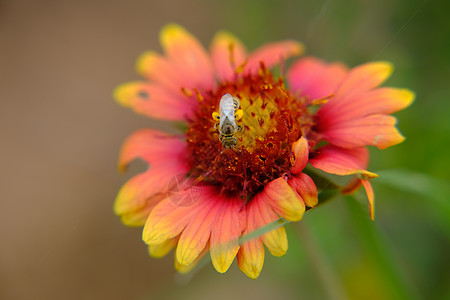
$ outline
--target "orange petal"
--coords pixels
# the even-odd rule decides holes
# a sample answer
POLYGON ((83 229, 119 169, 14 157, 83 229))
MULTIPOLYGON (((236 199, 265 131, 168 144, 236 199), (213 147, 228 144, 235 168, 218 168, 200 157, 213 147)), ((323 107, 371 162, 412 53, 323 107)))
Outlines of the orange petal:
POLYGON ((379 88, 369 92, 364 95, 363 100, 359 105, 365 105, 364 110, 373 112, 371 114, 390 114, 403 109, 411 105, 415 98, 415 94, 411 91, 407 89, 403 89, 395 88, 383 87, 385 88, 379 88))
POLYGON ((141 54, 138 59, 136 63, 136 68, 139 74, 148 79, 164 87, 169 91, 176 96, 180 96, 180 87, 187 85, 183 78, 180 74, 180 67, 154 51, 148 51, 141 54))
POLYGON ((304 50, 304 46, 300 43, 296 41, 287 40, 285 41, 275 42, 263 46, 251 53, 245 66, 245 71, 249 73, 255 73, 259 70, 260 66, 260 62, 263 62, 266 67, 270 68, 276 65, 292 56, 300 55, 304 50))
MULTIPOLYGON (((275 212, 270 202, 267 198, 267 196, 262 193, 260 193, 252 199, 251 203, 248 207, 248 212, 249 216, 248 218, 249 222, 254 222, 248 227, 247 232, 251 227, 253 230, 257 230, 264 226, 273 222, 279 219, 279 217, 275 212)), ((261 240, 266 246, 273 256, 280 256, 284 255, 287 251, 288 245, 286 233, 284 227, 280 227, 263 234, 260 238, 261 240)))
POLYGON ((317 113, 320 119, 321 127, 331 128, 340 123, 375 114, 389 114, 405 108, 411 104, 414 99, 414 93, 406 89, 386 88, 379 88, 362 94, 359 94, 343 103, 340 103, 330 107, 325 106, 317 113))
POLYGON ((295 92, 300 90, 300 95, 308 97, 312 100, 315 99, 319 99, 327 97, 331 95, 335 92, 338 85, 343 79, 347 73, 347 67, 340 63, 336 63, 328 64, 321 60, 311 57, 306 57, 297 61, 290 69, 287 75, 288 80, 291 90, 295 92))
POLYGON ((207 245, 192 263, 188 265, 182 265, 178 262, 176 258, 174 264, 176 271, 182 274, 185 274, 191 271, 195 268, 206 253, 209 247, 207 245))
POLYGON ((262 269, 264 262, 264 256, 265 256, 263 244, 260 239, 253 239, 248 241, 243 244, 239 250, 237 257, 237 261, 238 265, 242 272, 244 272, 248 277, 252 279, 256 279, 259 275, 262 269))
POLYGON ((375 198, 373 190, 369 180, 363 179, 361 179, 361 182, 364 187, 368 198, 369 204, 369 215, 372 220, 374 220, 374 211, 375 209, 374 204, 375 198))
POLYGON ((158 245, 149 245, 148 247, 148 251, 149 255, 153 257, 160 258, 168 254, 176 245, 178 241, 178 238, 175 238, 167 240, 166 241, 158 245))
POLYGON ((224 203, 211 229, 210 248, 210 253, 213 265, 218 272, 223 273, 227 271, 236 256, 239 249, 239 245, 238 241, 244 230, 246 225, 245 218, 246 217, 245 212, 242 208, 242 200, 238 198, 236 199, 222 199, 224 203))
POLYGON ((218 78, 224 81, 229 81, 233 79, 236 73, 236 68, 240 66, 244 61, 246 57, 246 50, 244 46, 238 38, 227 32, 221 31, 215 35, 211 47, 211 54, 215 70, 218 75, 218 78))
POLYGON ((123 222, 130 226, 140 226, 144 224, 147 217, 150 212, 157 203, 162 200, 162 195, 175 175, 184 174, 188 173, 189 165, 185 158, 186 154, 185 144, 181 141, 161 132, 154 130, 144 129, 133 133, 125 142, 122 149, 119 161, 119 169, 124 170, 126 165, 131 161, 139 157, 151 165, 150 169, 132 178, 123 185, 118 194, 114 206, 114 210, 116 214, 121 216, 123 222))
POLYGON ((139 202, 134 199, 128 200, 123 201, 124 198, 117 198, 114 207, 115 213, 120 216, 122 223, 128 226, 135 227, 140 227, 144 225, 152 209, 165 197, 161 194, 156 194, 143 201, 139 202))
POLYGON ((327 141, 336 146, 347 148, 361 147, 367 145, 377 146, 378 148, 383 149, 402 142, 404 138, 399 132, 395 126, 396 122, 396 118, 388 115, 372 115, 357 119, 351 119, 345 122, 342 122, 328 129, 321 132, 325 137, 327 141))
POLYGON ((311 165, 316 168, 332 174, 343 175, 359 174, 365 177, 370 178, 378 177, 377 174, 364 170, 368 162, 368 150, 364 147, 350 149, 346 149, 328 145, 317 150, 317 154, 314 158, 310 160, 311 165))
POLYGON ((118 103, 126 107, 130 107, 137 113, 151 117, 166 120, 181 120, 179 121, 189 120, 193 114, 192 109, 197 105, 187 99, 184 99, 182 95, 177 95, 162 87, 156 84, 150 84, 142 82, 130 82, 118 86, 114 92, 114 96, 118 103))
POLYGON ((350 181, 346 183, 346 185, 341 188, 340 191, 341 193, 345 195, 354 193, 355 192, 359 189, 362 184, 361 181, 361 179, 357 177, 355 177, 350 180, 350 181))
POLYGON ((350 70, 348 74, 342 82, 338 88, 335 94, 335 100, 328 102, 339 102, 343 100, 340 98, 347 98, 353 95, 356 95, 369 90, 378 86, 386 80, 391 74, 393 70, 392 63, 380 61, 382 62, 373 62, 364 64, 356 67, 350 70))
POLYGON ((283 227, 279 227, 279 228, 272 230, 261 237, 261 239, 266 246, 270 253, 274 256, 280 257, 286 254, 286 253, 288 249, 288 242, 285 228, 283 227))
POLYGON ((303 137, 294 142, 292 146, 292 151, 294 154, 295 158, 294 165, 291 171, 293 174, 297 174, 301 172, 305 167, 308 161, 309 149, 308 143, 306 139, 306 138, 303 137))
POLYGON ((192 208, 195 212, 181 235, 178 244, 176 252, 176 258, 181 265, 190 265, 204 248, 210 237, 212 227, 221 208, 221 199, 218 199, 217 191, 211 188, 204 186, 202 189, 202 197, 199 201, 200 205, 197 205, 192 208))
MULTIPOLYGON (((281 256, 286 253, 288 246, 286 233, 284 227, 281 227, 265 233, 258 237, 255 237, 249 240, 245 240, 242 244, 237 257, 238 264, 241 270, 248 276, 253 279, 258 277, 262 269, 264 261, 264 253, 263 242, 274 257, 275 256, 281 256)), ((279 217, 273 209, 271 201, 265 193, 258 193, 246 207, 247 215, 247 228, 243 236, 251 234, 257 230, 279 219, 279 217)))
POLYGON ((209 57, 203 46, 199 43, 197 39, 182 27, 175 24, 167 24, 161 31, 160 38, 161 44, 170 61, 179 67, 180 76, 182 77, 186 88, 195 88, 212 89, 214 86, 214 79, 212 65, 209 57))
POLYGON ((299 221, 302 217, 305 210, 305 204, 299 199, 297 195, 284 179, 280 177, 270 182, 264 189, 262 193, 267 199, 266 201, 272 206, 276 213, 287 220, 292 221, 299 221))
MULTIPOLYGON (((263 266, 265 253, 262 241, 260 237, 258 237, 245 241, 241 246, 237 255, 237 263, 242 272, 252 279, 256 279, 259 275, 263 266)), ((259 202, 264 198, 259 194, 254 197, 246 208, 247 214, 247 228, 243 235, 250 234, 262 226, 266 225, 265 221, 261 217, 259 206, 259 202)), ((272 212, 275 221, 278 217, 272 212)))
POLYGON ((309 207, 314 207, 318 202, 318 193, 317 188, 313 180, 307 175, 303 173, 295 175, 290 179, 288 180, 288 184, 299 194, 305 203, 309 207))
POLYGON ((150 211, 161 201, 163 197, 161 194, 172 179, 175 169, 169 166, 166 168, 154 168, 133 177, 124 184, 119 191, 114 204, 114 212, 118 215, 122 217, 122 221, 127 225, 132 226, 139 226, 143 225, 150 211))
POLYGON ((149 129, 143 129, 136 131, 125 140, 120 153, 119 164, 119 169, 123 171, 128 163, 135 159, 140 158, 152 166, 172 166, 174 161, 179 163, 179 170, 174 170, 178 173, 173 173, 175 174, 186 173, 189 167, 185 158, 187 153, 186 146, 184 142, 161 131, 149 129))
POLYGON ((189 222, 195 212, 194 207, 182 207, 173 203, 170 198, 165 198, 152 210, 145 224, 142 237, 143 241, 149 245, 159 245, 170 239, 175 237, 181 233, 189 222))

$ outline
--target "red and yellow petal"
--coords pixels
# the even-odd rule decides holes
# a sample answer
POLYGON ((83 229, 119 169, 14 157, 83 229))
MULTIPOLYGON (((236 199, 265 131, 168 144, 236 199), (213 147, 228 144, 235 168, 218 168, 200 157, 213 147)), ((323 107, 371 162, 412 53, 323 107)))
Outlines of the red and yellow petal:
POLYGON ((375 114, 390 114, 408 107, 413 102, 415 95, 410 90, 385 87, 375 89, 359 95, 355 96, 344 103, 336 103, 336 105, 329 107, 325 105, 318 113, 320 125, 321 128, 331 128, 337 124, 375 114))
POLYGON ((259 70, 261 61, 266 67, 270 68, 279 63, 289 58, 290 57, 299 55, 304 52, 304 47, 300 42, 289 40, 284 41, 276 42, 262 46, 250 54, 247 62, 244 69, 244 72, 249 73, 255 73, 259 70))
MULTIPOLYGON (((287 252, 288 246, 287 236, 284 227, 280 227, 263 234, 260 238, 261 240, 273 256, 283 256, 287 252)), ((266 199, 261 199, 256 207, 259 209, 259 216, 255 214, 255 225, 259 228, 266 225, 271 223, 279 219, 278 215, 274 212, 272 207, 263 201, 261 201, 266 199)))
POLYGON ((261 237, 261 239, 264 244, 272 255, 275 256, 280 257, 285 255, 288 249, 288 243, 286 231, 284 227, 279 227, 279 228, 272 230, 261 237))
POLYGON ((374 220, 374 204, 375 198, 374 194, 373 189, 368 179, 360 178, 355 178, 352 180, 345 186, 341 189, 341 193, 346 194, 350 194, 354 192, 360 188, 362 184, 363 185, 369 202, 369 215, 372 220, 374 220))
POLYGON ((242 209, 242 201, 239 197, 234 199, 223 199, 224 203, 211 229, 210 246, 210 254, 213 265, 218 272, 223 273, 227 271, 236 256, 239 249, 239 239, 246 226, 246 217, 245 210, 242 209))
POLYGON ((179 71, 184 83, 184 88, 195 88, 210 89, 214 87, 214 80, 212 64, 207 52, 195 37, 182 27, 176 24, 169 24, 162 29, 160 35, 160 42, 169 60, 175 65, 180 66, 179 71))
POLYGON ((186 160, 186 148, 183 142, 164 133, 154 130, 144 129, 135 132, 124 143, 119 160, 119 169, 124 170, 127 164, 137 158, 141 158, 149 164, 150 168, 146 171, 133 177, 122 186, 116 198, 114 206, 114 210, 117 215, 121 216, 122 222, 130 226, 142 226, 151 210, 162 200, 170 182, 175 175, 186 174, 189 169, 189 164, 186 160))
POLYGON ((298 221, 302 219, 305 210, 305 206, 304 202, 300 199, 294 191, 284 179, 280 177, 268 183, 262 192, 263 196, 268 198, 266 200, 272 207, 277 214, 282 217, 289 221, 298 221))
POLYGON ((306 57, 297 61, 290 69, 287 76, 290 87, 293 92, 299 92, 301 96, 305 96, 312 100, 319 99, 331 96, 336 90, 339 84, 345 77, 348 71, 346 66, 340 63, 334 63, 328 64, 321 60, 311 57, 306 57))
POLYGON ((382 87, 384 88, 379 88, 372 91, 368 92, 364 95, 364 102, 358 104, 361 106, 365 106, 364 109, 365 111, 369 111, 373 114, 390 114, 406 108, 411 105, 415 98, 415 94, 411 91, 407 89, 394 88, 388 87, 382 87))
POLYGON ((143 230, 142 240, 149 245, 158 245, 164 243, 164 242, 177 236, 183 231, 195 213, 192 207, 178 206, 169 198, 165 198, 154 208, 148 217, 143 230))
POLYGON ((310 161, 311 165, 316 168, 332 174, 343 175, 347 175, 358 174, 366 178, 374 178, 379 176, 376 174, 365 170, 368 162, 368 150, 364 147, 349 149, 328 145, 317 150, 316 155, 310 161))
POLYGON ((313 207, 317 205, 318 201, 318 193, 317 188, 313 180, 307 175, 303 173, 294 175, 291 179, 288 180, 288 184, 298 193, 303 200, 306 206, 313 207))
POLYGON ((368 91, 382 84, 391 74, 393 70, 392 63, 380 61, 381 62, 373 62, 364 64, 351 69, 337 89, 333 100, 326 104, 335 103, 342 102, 346 98, 368 91))
POLYGON ((138 199, 126 197, 117 197, 114 206, 114 212, 120 216, 122 223, 128 226, 135 227, 140 227, 144 225, 150 213, 155 206, 164 198, 164 194, 154 194, 148 198, 140 201, 138 199))
POLYGON ((374 193, 371 184, 368 180, 379 176, 376 174, 365 170, 368 160, 368 152, 365 147, 350 149, 345 149, 328 145, 320 149, 318 154, 314 158, 310 160, 311 165, 328 173, 340 175, 350 175, 355 174, 361 176, 361 178, 357 178, 349 183, 342 191, 344 193, 353 193, 361 184, 364 186, 369 202, 369 214, 372 219, 374 219, 374 193))
POLYGON ((118 103, 126 107, 132 108, 136 113, 145 115, 154 118, 173 121, 182 121, 189 120, 193 114, 192 110, 197 105, 188 99, 185 99, 181 93, 178 95, 163 87, 157 84, 151 84, 143 82, 130 82, 118 86, 114 92, 114 97, 118 103))
POLYGON ((180 66, 176 65, 160 54, 154 51, 148 51, 141 54, 138 58, 136 62, 136 68, 138 73, 144 77, 157 84, 165 88, 175 96, 180 96, 181 87, 186 85, 186 82, 182 79, 184 79, 180 74, 180 66))
POLYGON ((121 217, 123 222, 130 226, 142 226, 144 223, 148 214, 164 197, 162 194, 169 184, 173 177, 174 171, 179 169, 168 166, 167 168, 154 168, 133 177, 124 184, 119 191, 114 204, 114 212, 121 217))
POLYGON ((387 115, 379 115, 372 115, 356 119, 352 119, 342 122, 324 130, 321 133, 329 143, 342 148, 349 148, 362 147, 367 145, 371 145, 383 149, 402 142, 404 138, 395 126, 397 121, 395 117, 387 115))
POLYGON ((243 64, 247 56, 245 47, 240 40, 230 33, 223 31, 217 33, 213 39, 210 50, 213 63, 216 74, 219 80, 225 81, 229 81, 233 79, 236 74, 236 69, 243 64))
POLYGON ((294 159, 294 164, 291 171, 293 174, 297 174, 301 172, 305 167, 307 165, 309 152, 309 147, 306 138, 303 137, 294 142, 292 146, 292 151, 294 155, 295 161, 294 159))
MULTIPOLYGON (((280 227, 263 234, 264 235, 247 240, 243 242, 237 256, 238 267, 249 277, 253 279, 258 278, 263 266, 265 253, 263 245, 267 245, 266 246, 273 256, 281 256, 286 253, 288 246, 286 233, 284 228, 280 227)), ((279 217, 274 209, 272 205, 272 199, 269 199, 265 193, 258 193, 246 207, 247 215, 247 228, 243 236, 249 235, 266 225, 267 225, 279 219, 279 217)))
POLYGON ((251 240, 247 241, 241 246, 237 255, 237 263, 241 271, 245 273, 249 278, 254 279, 258 277, 262 270, 264 262, 265 253, 263 244, 259 238, 256 238, 251 240))
POLYGON ((188 273, 194 269, 207 252, 209 248, 207 245, 192 263, 188 265, 181 265, 175 257, 174 264, 174 266, 178 273, 184 274, 188 273))
MULTIPOLYGON (((264 262, 265 252, 261 237, 257 237, 244 241, 242 244, 237 255, 237 263, 242 272, 252 279, 256 279, 262 270, 264 262)), ((247 218, 246 230, 243 235, 244 236, 251 234, 256 230, 267 224, 261 216, 259 205, 263 198, 260 193, 252 199, 252 201, 246 206, 247 218)), ((274 220, 278 219, 275 215, 274 220)))
POLYGON ((374 220, 375 214, 374 216, 375 208, 375 198, 374 194, 373 189, 368 179, 361 179, 361 182, 365 189, 367 197, 368 197, 369 205, 369 215, 372 220, 374 220))
MULTIPOLYGON (((216 217, 220 210, 220 203, 208 197, 207 201, 201 200, 202 204, 192 208, 195 211, 192 217, 181 234, 176 251, 176 258, 180 265, 190 265, 197 257, 205 247, 210 237, 212 227, 215 221, 216 217)), ((210 193, 210 196, 214 197, 214 193, 210 193)))
POLYGON ((179 164, 178 169, 174 175, 187 172, 189 168, 187 159, 188 155, 185 143, 182 141, 166 133, 157 130, 149 129, 143 129, 136 131, 127 138, 123 144, 120 154, 119 161, 119 170, 124 171, 126 165, 135 159, 140 158, 153 167, 154 166, 172 166, 175 161, 179 164))
POLYGON ((178 237, 170 239, 169 239, 160 244, 156 245, 149 245, 148 247, 148 251, 149 255, 156 258, 160 258, 166 255, 176 246, 178 241, 178 237))
POLYGON ((397 120, 388 114, 404 108, 411 104, 414 98, 414 94, 408 90, 391 88, 375 88, 387 79, 392 72, 392 64, 385 62, 375 62, 359 66, 351 70, 337 89, 334 96, 317 111, 317 122, 316 127, 319 133, 331 144, 344 148, 352 148, 370 145, 383 149, 402 142, 404 139, 395 126, 397 120))

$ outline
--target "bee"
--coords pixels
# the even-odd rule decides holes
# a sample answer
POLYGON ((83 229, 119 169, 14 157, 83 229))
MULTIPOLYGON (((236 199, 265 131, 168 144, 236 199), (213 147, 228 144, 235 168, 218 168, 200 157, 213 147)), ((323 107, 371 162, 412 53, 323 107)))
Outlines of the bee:
POLYGON ((233 135, 238 131, 242 131, 243 127, 235 123, 242 118, 243 114, 242 109, 239 109, 240 103, 238 98, 232 96, 231 94, 227 93, 221 97, 219 105, 219 113, 213 111, 212 115, 213 119, 217 122, 214 127, 219 129, 219 139, 222 143, 225 148, 231 149, 235 147, 237 143, 237 139, 233 135))

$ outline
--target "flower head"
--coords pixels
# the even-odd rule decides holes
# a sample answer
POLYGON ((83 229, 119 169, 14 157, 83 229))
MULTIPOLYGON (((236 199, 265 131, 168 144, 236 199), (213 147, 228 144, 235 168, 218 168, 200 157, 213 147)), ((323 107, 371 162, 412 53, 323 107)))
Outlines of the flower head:
POLYGON ((286 230, 281 227, 240 243, 239 238, 281 218, 291 221, 300 221, 307 207, 313 207, 318 203, 317 189, 311 177, 302 172, 309 160, 313 166, 326 172, 341 175, 359 174, 360 178, 352 188, 363 183, 372 204, 374 195, 368 180, 377 175, 365 170, 369 159, 365 145, 373 145, 384 148, 399 142, 403 139, 394 126, 396 120, 388 114, 405 107, 413 100, 410 91, 387 88, 376 88, 389 74, 392 68, 388 63, 374 63, 361 66, 349 71, 342 64, 328 64, 313 58, 305 58, 295 63, 287 75, 288 83, 283 76, 275 76, 269 69, 304 51, 302 45, 293 41, 283 41, 266 45, 249 54, 241 42, 229 33, 219 32, 213 40, 209 54, 192 35, 178 25, 166 25, 161 34, 161 43, 165 52, 164 56, 154 52, 144 53, 138 60, 137 69, 148 81, 127 83, 115 89, 115 97, 118 102, 150 117, 187 123, 187 129, 182 138, 150 129, 137 131, 127 139, 122 150, 119 165, 122 169, 132 160, 139 157, 151 165, 148 170, 130 179, 120 190, 115 203, 115 211, 126 225, 144 226, 143 239, 149 246, 151 256, 163 256, 176 246, 175 267, 182 272, 190 270, 200 258, 209 251, 213 265, 220 272, 226 272, 236 256, 240 269, 251 278, 256 278, 261 271, 264 259, 264 245, 275 256, 284 255, 287 250, 286 230))

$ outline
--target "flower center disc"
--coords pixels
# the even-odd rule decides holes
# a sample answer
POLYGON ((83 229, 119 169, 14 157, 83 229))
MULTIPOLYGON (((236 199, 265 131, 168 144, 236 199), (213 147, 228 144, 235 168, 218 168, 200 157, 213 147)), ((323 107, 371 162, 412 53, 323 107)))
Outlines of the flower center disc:
POLYGON ((290 172, 294 159, 291 149, 292 144, 303 135, 308 133, 313 124, 311 116, 307 110, 303 99, 294 99, 284 87, 284 83, 282 78, 275 81, 271 73, 262 67, 257 75, 250 75, 239 77, 236 81, 220 83, 215 91, 208 91, 204 97, 198 95, 199 107, 196 115, 187 132, 187 143, 194 160, 192 175, 200 178, 206 183, 219 186, 222 193, 232 196, 242 196, 244 200, 258 192, 271 181, 290 172), (213 112, 219 112, 219 102, 222 96, 228 93, 239 99, 243 115, 236 123, 243 129, 232 133, 238 143, 231 149, 225 148, 223 144, 219 139, 220 127, 212 117, 213 112))

